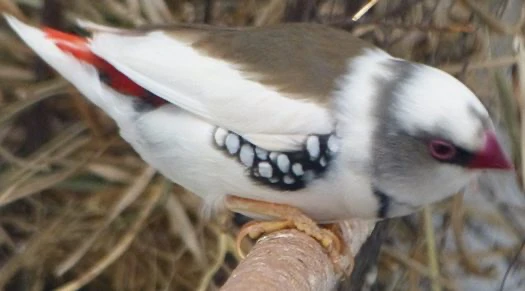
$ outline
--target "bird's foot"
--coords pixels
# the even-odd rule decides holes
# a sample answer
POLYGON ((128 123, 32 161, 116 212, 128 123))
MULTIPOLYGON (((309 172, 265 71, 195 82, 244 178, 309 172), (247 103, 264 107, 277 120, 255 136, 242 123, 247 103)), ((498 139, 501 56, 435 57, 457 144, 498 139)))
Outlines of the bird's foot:
POLYGON ((239 255, 244 258, 241 246, 243 239, 247 236, 253 239, 260 238, 262 235, 285 229, 290 229, 294 228, 310 236, 319 242, 325 248, 337 271, 342 271, 340 264, 340 260, 342 253, 342 240, 338 234, 338 230, 335 231, 322 228, 311 219, 296 208, 286 205, 267 202, 231 196, 226 197, 226 205, 231 211, 251 213, 275 218, 278 220, 272 221, 253 221, 244 225, 237 236, 236 243, 236 248, 239 255))

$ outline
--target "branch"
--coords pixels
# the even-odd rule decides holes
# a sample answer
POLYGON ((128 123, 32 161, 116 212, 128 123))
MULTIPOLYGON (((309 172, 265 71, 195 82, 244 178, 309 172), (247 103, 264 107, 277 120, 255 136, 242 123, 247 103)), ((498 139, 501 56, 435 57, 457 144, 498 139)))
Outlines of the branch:
MULTIPOLYGON (((332 262, 321 245, 315 240, 302 232, 293 229, 275 232, 259 239, 246 258, 239 264, 221 290, 226 291, 249 290, 260 291, 275 290, 333 290, 337 285, 342 274, 336 272, 332 262)), ((348 255, 342 259, 342 265, 351 270, 354 256, 358 251, 372 230, 375 223, 355 220, 340 223, 348 255)))

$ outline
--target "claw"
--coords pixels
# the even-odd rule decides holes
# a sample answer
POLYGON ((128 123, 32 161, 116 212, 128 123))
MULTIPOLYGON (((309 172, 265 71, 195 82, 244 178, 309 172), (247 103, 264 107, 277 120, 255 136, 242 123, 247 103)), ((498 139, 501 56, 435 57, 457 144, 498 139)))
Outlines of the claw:
POLYGON ((236 250, 241 258, 245 258, 245 254, 242 250, 241 245, 246 236, 256 239, 266 234, 281 230, 294 228, 310 236, 319 242, 325 249, 333 262, 337 271, 342 270, 339 261, 343 251, 341 239, 334 231, 322 228, 311 219, 296 208, 290 206, 254 200, 232 196, 228 196, 226 200, 226 204, 230 210, 242 212, 254 213, 276 218, 274 221, 253 221, 246 224, 242 227, 236 238, 236 250))
POLYGON ((238 234, 236 238, 236 250, 239 256, 243 259, 245 258, 245 254, 242 250, 242 242, 246 236, 254 240, 260 238, 264 234, 266 234, 280 230, 292 228, 293 224, 289 221, 270 221, 262 222, 252 221, 245 224, 241 229, 238 234))

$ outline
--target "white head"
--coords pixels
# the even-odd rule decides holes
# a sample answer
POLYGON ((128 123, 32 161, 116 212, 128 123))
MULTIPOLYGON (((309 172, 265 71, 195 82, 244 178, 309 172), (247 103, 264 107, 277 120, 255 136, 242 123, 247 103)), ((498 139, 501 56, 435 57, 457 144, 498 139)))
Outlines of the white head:
POLYGON ((420 135, 423 130, 436 137, 448 140, 457 146, 474 151, 478 150, 484 145, 484 132, 493 128, 488 112, 479 100, 468 88, 455 78, 437 69, 419 64, 409 64, 411 73, 400 87, 394 104, 395 119, 408 135, 420 135))
POLYGON ((466 185, 474 173, 481 169, 508 169, 512 168, 497 141, 493 125, 487 111, 475 95, 463 84, 451 76, 437 69, 396 59, 389 59, 383 68, 391 73, 375 76, 376 87, 380 88, 375 94, 375 105, 371 113, 376 121, 371 142, 370 168, 374 190, 388 196, 397 207, 392 207, 382 214, 389 216, 405 214, 423 205, 437 201, 453 194, 466 185))

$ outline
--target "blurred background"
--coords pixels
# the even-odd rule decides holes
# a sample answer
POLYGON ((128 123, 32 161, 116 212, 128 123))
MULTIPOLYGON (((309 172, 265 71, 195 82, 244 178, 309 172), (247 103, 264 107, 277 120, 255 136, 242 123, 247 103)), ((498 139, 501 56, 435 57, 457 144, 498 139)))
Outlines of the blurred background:
MULTIPOLYGON (((203 290, 218 290, 239 260, 234 251, 234 234, 243 217, 222 217, 223 223, 206 221, 199 217, 199 201, 196 196, 169 182, 145 164, 118 135, 115 124, 36 57, 8 28, 4 21, 0 19, 0 290, 203 290)), ((525 268, 523 254, 525 234, 525 201, 522 191, 523 181, 522 150, 525 145, 523 116, 525 87, 525 55, 523 37, 525 15, 522 0, 381 0, 377 1, 341 0, 0 0, 0 9, 36 26, 45 25, 71 32, 83 33, 75 25, 75 19, 85 19, 103 24, 129 28, 160 23, 204 23, 221 26, 258 26, 284 22, 316 22, 338 27, 369 41, 396 56, 436 66, 452 74, 467 84, 489 109, 498 127, 500 136, 516 163, 516 174, 486 173, 453 198, 411 216, 382 223, 357 258, 356 274, 339 288, 347 290, 525 290, 525 268), (371 9, 367 11, 361 9, 368 3, 371 9)))

